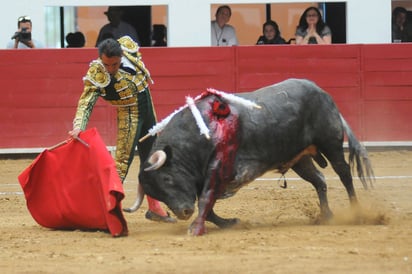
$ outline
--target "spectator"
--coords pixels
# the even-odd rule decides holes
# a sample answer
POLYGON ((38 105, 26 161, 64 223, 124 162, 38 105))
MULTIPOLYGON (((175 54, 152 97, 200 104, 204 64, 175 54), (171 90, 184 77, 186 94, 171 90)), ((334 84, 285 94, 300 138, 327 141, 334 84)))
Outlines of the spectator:
POLYGON ((324 22, 321 14, 317 7, 308 7, 304 12, 300 18, 299 24, 297 27, 295 35, 296 40, 296 44, 331 44, 332 38, 332 34, 330 29, 324 22))
POLYGON ((85 43, 85 37, 82 32, 81 32, 78 31, 73 33, 71 32, 66 35, 67 48, 75 48, 84 47, 85 43))
POLYGON ((96 48, 100 42, 108 38, 118 39, 121 37, 126 35, 130 37, 139 44, 138 36, 136 30, 133 26, 126 22, 122 20, 123 11, 122 11, 121 7, 110 6, 104 14, 107 16, 109 23, 105 25, 100 29, 98 37, 96 43, 96 48))
MULTIPOLYGON (((111 38, 103 40, 98 47, 99 57, 90 63, 90 67, 84 79, 84 88, 79 100, 77 109, 73 123, 73 129, 69 132, 70 136, 76 138, 82 130, 86 129, 92 111, 99 97, 115 107, 117 112, 117 138, 115 158, 116 166, 120 179, 124 181, 134 158, 136 147, 139 155, 141 169, 149 153, 155 137, 151 137, 141 142, 138 139, 147 134, 149 129, 155 125, 156 119, 148 84, 151 80, 150 74, 142 60, 138 44, 126 35, 117 40, 111 38)), ((159 201, 147 196, 149 209, 146 213, 146 218, 151 220, 167 222, 176 222, 160 205, 159 201)))
POLYGON ((15 49, 20 48, 18 49, 37 48, 42 48, 44 47, 43 43, 39 41, 32 38, 32 22, 30 17, 28 16, 20 16, 18 19, 17 26, 18 24, 18 29, 12 37, 12 40, 8 42, 6 47, 10 49, 15 48, 15 49))
POLYGON ((154 24, 156 25, 153 25, 152 42, 152 46, 157 47, 163 47, 167 46, 167 29, 165 25, 158 24, 154 24))
POLYGON ((231 8, 227 5, 223 5, 217 8, 215 16, 217 19, 211 22, 211 46, 227 46, 238 45, 238 40, 236 34, 235 28, 227 23, 229 22, 231 15, 231 8))
POLYGON ((256 44, 258 45, 267 44, 284 44, 286 43, 285 39, 281 37, 281 35, 278 24, 275 21, 269 20, 263 24, 263 31, 262 29, 263 34, 264 35, 260 36, 256 44))
POLYGON ((392 42, 412 42, 412 26, 407 20, 407 11, 405 8, 401 7, 397 7, 393 10, 392 15, 392 42))

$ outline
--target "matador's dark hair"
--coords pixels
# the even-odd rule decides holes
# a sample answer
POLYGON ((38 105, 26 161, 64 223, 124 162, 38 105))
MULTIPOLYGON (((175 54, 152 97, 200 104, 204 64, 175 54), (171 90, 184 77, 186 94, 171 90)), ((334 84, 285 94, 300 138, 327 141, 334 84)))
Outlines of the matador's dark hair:
POLYGON ((119 42, 116 40, 112 38, 108 38, 99 43, 98 48, 99 57, 100 57, 104 54, 108 57, 113 57, 115 56, 120 57, 123 55, 123 51, 119 42))

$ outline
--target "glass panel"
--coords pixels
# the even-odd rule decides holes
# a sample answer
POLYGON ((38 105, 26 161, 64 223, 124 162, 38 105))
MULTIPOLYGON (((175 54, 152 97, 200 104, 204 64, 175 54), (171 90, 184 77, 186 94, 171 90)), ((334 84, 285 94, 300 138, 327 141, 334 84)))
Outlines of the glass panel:
MULTIPOLYGON (((47 22, 46 27, 46 35, 45 39, 46 39, 45 43, 47 48, 61 48, 61 39, 60 32, 61 34, 60 17, 61 17, 60 12, 60 7, 45 7, 45 21, 47 22)), ((77 31, 76 20, 77 16, 76 15, 76 7, 63 7, 64 25, 65 33, 77 31)), ((67 45, 64 43, 63 47, 67 45)))

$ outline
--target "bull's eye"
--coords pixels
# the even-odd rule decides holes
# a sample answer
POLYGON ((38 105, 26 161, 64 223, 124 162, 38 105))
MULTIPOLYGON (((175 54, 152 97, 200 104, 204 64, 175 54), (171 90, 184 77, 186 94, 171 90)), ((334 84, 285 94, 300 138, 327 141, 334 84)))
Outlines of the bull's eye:
POLYGON ((171 176, 167 175, 165 175, 162 180, 163 181, 165 185, 173 185, 173 181, 171 176))

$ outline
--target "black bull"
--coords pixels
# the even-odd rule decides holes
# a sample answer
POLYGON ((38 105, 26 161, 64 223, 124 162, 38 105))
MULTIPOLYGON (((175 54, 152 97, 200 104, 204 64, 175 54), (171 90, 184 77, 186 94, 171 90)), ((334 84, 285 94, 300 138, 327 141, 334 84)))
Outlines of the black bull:
POLYGON ((328 219, 333 216, 328 204, 326 183, 323 175, 315 166, 312 159, 322 168, 326 167, 328 160, 344 185, 352 205, 356 205, 357 200, 353 185, 351 170, 356 164, 358 175, 366 189, 368 180, 373 181, 373 172, 365 149, 359 142, 341 115, 331 97, 318 86, 308 80, 291 79, 252 92, 235 94, 256 103, 262 108, 248 108, 235 102, 227 102, 218 96, 210 95, 196 101, 196 105, 210 131, 210 140, 201 134, 192 112, 187 108, 176 114, 158 136, 154 144, 149 158, 144 164, 145 170, 141 170, 139 175, 140 187, 138 198, 133 208, 125 211, 133 211, 138 208, 145 193, 165 203, 179 219, 188 219, 193 214, 196 200, 198 198, 198 215, 188 230, 193 235, 201 235, 206 232, 205 219, 221 227, 229 227, 238 222, 238 218, 224 219, 215 214, 213 208, 216 200, 233 195, 238 189, 271 169, 284 174, 290 168, 315 187, 320 202, 321 218, 328 219), (349 147, 349 164, 345 161, 343 145, 345 132, 347 136, 349 147))

